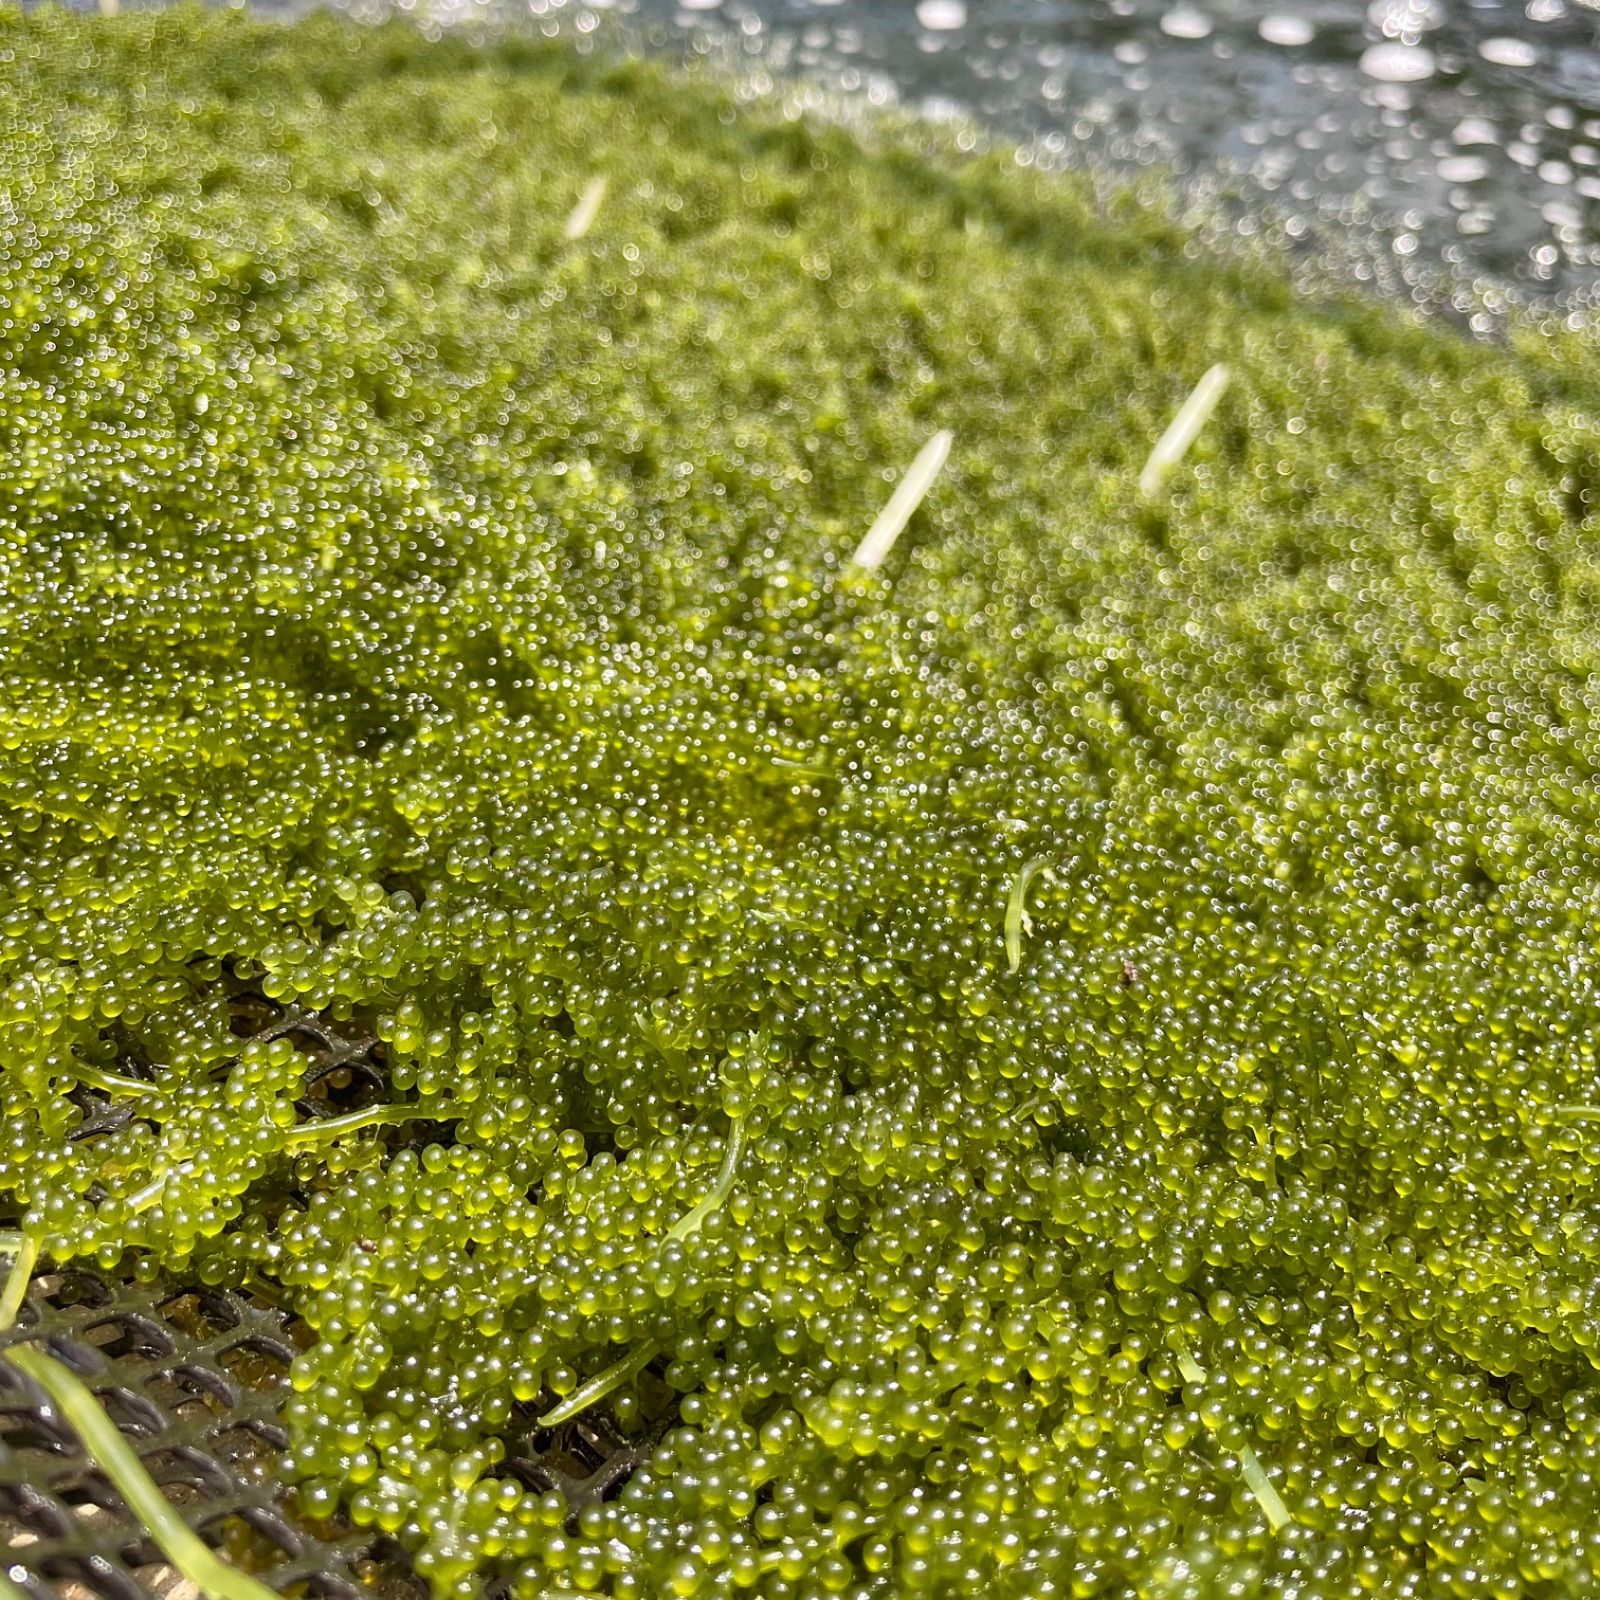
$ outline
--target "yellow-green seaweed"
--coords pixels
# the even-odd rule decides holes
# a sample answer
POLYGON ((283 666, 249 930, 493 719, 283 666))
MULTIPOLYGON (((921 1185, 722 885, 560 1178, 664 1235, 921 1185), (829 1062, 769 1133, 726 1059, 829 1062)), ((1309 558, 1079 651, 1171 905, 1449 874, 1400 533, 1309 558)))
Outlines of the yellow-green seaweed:
POLYGON ((53 1261, 118 1260, 189 1283, 251 1285, 292 1312, 305 1338, 283 1411, 300 1504, 395 1538, 436 1594, 931 1598, 936 1596, 1581 1597, 1600 1589, 1600 1143, 1593 1139, 1600 814, 1600 369, 1589 332, 1526 323, 1492 347, 1375 303, 1299 295, 1265 255, 1202 248, 1149 193, 903 123, 831 127, 788 103, 569 44, 171 10, 91 17, 0 11, 0 688, 0 1196, 53 1261), (506 1465, 540 1416, 597 1428, 601 1409, 645 1457, 630 1481, 574 1518, 506 1465), (379 1043, 351 1101, 312 1121, 296 1039, 237 1036, 239 991, 379 1043), (952 456, 874 580, 850 559, 909 461, 948 428, 952 456), (1219 358, 1228 394, 1159 494, 1134 493, 1151 441, 1219 358), (998 898, 1036 860, 1053 863, 1048 912, 1026 940, 997 937, 998 898), (617 1380, 617 1351, 663 1353, 661 1392, 617 1380), (574 204, 603 172, 605 205, 569 240, 574 204))

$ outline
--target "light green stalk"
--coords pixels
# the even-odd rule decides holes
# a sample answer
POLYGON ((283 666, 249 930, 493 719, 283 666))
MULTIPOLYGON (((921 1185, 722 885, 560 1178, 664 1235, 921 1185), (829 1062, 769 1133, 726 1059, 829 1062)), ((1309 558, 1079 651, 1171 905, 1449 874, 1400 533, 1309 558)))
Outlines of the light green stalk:
POLYGON ((300 1124, 285 1134, 285 1147, 291 1149, 320 1144, 368 1126, 399 1123, 435 1116, 437 1108, 386 1104, 373 1106, 334 1117, 300 1124))
POLYGON ((143 1080, 96 1067, 80 1062, 74 1062, 70 1070, 71 1075, 83 1083, 110 1093, 145 1095, 155 1092, 158 1086, 143 1080))
POLYGON ((640 1372, 659 1352, 659 1345, 649 1341, 611 1365, 582 1385, 564 1401, 551 1408, 537 1419, 539 1427, 550 1428, 571 1420, 640 1372))
POLYGON ((953 434, 946 429, 933 435, 921 449, 887 503, 855 551, 851 565, 866 571, 875 571, 882 563, 944 466, 953 444, 953 434))
POLYGON ((1021 967, 1022 939, 1025 926, 1031 931, 1025 908, 1026 893, 1033 877, 1048 865, 1044 858, 1035 858, 1024 865, 1013 881, 1008 901, 1004 927, 1004 939, 1009 972, 1014 973, 1021 967))
MULTIPOLYGON (((1292 1514, 1251 1446, 1244 1444, 1237 1449, 1241 1476, 1248 1491, 1259 1505, 1275 1533, 1294 1521, 1292 1514)), ((1205 1371, 1193 1357, 1181 1333, 1173 1336, 1173 1349, 1180 1374, 1187 1384, 1204 1381, 1205 1371)))
POLYGON ((722 1166, 716 1181, 704 1197, 669 1229, 667 1238, 676 1241, 688 1239, 696 1233, 706 1218, 722 1206, 731 1191, 743 1146, 743 1116, 731 1118, 729 1139, 722 1166))
POLYGON ((564 238, 571 243, 583 238, 590 230, 598 215, 607 191, 607 180, 602 176, 596 176, 588 183, 564 226, 564 238))
POLYGON ((1150 495, 1159 490, 1167 475, 1182 459, 1210 417, 1228 384, 1231 374, 1227 366, 1217 363, 1204 374, 1153 449, 1140 475, 1139 486, 1141 494, 1150 495))
POLYGON ((19 1312, 39 1253, 38 1241, 30 1236, 12 1235, 18 1243, 6 1246, 14 1253, 13 1264, 0 1295, 0 1332, 12 1327, 19 1312))
MULTIPOLYGON (((43 1391, 77 1435, 94 1461, 173 1567, 212 1600, 280 1600, 266 1585, 222 1561, 180 1518, 95 1395, 68 1367, 37 1345, 19 1344, 6 1350, 5 1359, 43 1391)), ((0 1298, 0 1331, 11 1327, 21 1306, 39 1251, 38 1240, 25 1236, 14 1248, 16 1254, 0 1298)), ((0 1600, 15 1600, 21 1591, 6 1577, 0 1600)))

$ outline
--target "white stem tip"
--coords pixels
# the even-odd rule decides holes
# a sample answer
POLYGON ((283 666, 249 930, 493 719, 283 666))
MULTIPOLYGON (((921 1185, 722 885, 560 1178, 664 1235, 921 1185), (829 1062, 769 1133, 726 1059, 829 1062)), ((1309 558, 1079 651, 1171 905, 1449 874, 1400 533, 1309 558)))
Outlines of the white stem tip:
POLYGON ((940 430, 931 437, 919 452, 894 492, 858 546, 852 558, 852 565, 868 571, 876 570, 882 563, 944 466, 953 444, 953 434, 948 430, 940 430))
POLYGON ((1159 489, 1170 471, 1180 462, 1210 417, 1228 384, 1232 372, 1225 364, 1212 366, 1201 378, 1151 452, 1138 480, 1141 494, 1150 495, 1159 489))
POLYGON ((564 228, 564 237, 569 242, 581 239, 589 232, 599 212, 607 191, 607 179, 598 175, 589 182, 568 218, 564 228))

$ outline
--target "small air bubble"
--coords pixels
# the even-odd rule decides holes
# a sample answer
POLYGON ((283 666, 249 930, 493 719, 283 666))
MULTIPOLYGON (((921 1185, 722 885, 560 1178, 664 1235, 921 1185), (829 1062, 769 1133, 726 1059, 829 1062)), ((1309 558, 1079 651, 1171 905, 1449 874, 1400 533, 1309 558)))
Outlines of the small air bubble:
POLYGON ((1394 43, 1372 45, 1364 51, 1359 62, 1360 70, 1373 79, 1387 83, 1398 83, 1422 81, 1432 76, 1435 69, 1435 58, 1431 51, 1417 46, 1394 43))
POLYGON ((1262 39, 1269 43, 1283 47, 1299 47, 1310 43, 1315 35, 1315 29, 1310 19, 1302 15, 1287 13, 1270 13, 1259 22, 1258 31, 1262 39))
POLYGON ((920 26, 932 31, 946 31, 959 29, 965 26, 967 19, 967 11, 964 0, 919 0, 915 14, 920 26))
POLYGON ((1474 144, 1499 144, 1499 133, 1494 124, 1485 118, 1477 117, 1467 117, 1457 124, 1451 135, 1453 142, 1459 145, 1474 144))
POLYGON ((1214 25, 1210 17, 1192 6, 1178 5, 1164 14, 1160 20, 1161 31, 1174 38, 1189 40, 1204 39, 1212 33, 1214 25))
POLYGON ((1515 67, 1530 67, 1538 61, 1540 52, 1531 42, 1511 37, 1496 36, 1483 40, 1478 46, 1480 57, 1494 64, 1515 67))

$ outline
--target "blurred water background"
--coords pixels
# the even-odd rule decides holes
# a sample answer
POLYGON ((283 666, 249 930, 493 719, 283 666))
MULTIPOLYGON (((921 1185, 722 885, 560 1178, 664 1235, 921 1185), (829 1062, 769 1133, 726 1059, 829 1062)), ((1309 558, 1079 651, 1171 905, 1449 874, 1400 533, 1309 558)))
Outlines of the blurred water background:
MULTIPOLYGON (((1320 259, 1380 290, 1449 309, 1487 333, 1507 299, 1555 307, 1574 319, 1593 316, 1600 299, 1600 10, 1577 0, 504 0, 332 0, 362 19, 407 12, 428 29, 523 22, 548 32, 621 32, 633 46, 667 55, 724 58, 758 82, 798 75, 843 96, 981 127, 1028 144, 1039 160, 1167 170, 1244 232, 1267 220, 1320 259)), ((306 0, 255 0, 262 10, 293 13, 306 0)))

